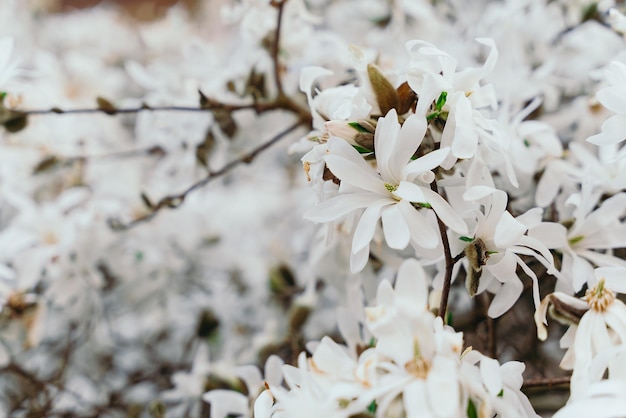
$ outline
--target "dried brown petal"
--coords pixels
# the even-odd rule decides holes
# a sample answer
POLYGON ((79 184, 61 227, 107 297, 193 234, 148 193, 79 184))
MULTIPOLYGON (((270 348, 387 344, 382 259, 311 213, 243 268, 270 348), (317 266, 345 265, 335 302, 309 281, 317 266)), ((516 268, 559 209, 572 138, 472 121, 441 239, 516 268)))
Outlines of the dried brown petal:
POLYGON ((380 108, 382 115, 386 115, 391 109, 398 109, 400 101, 397 91, 376 66, 372 64, 367 65, 368 76, 380 108))

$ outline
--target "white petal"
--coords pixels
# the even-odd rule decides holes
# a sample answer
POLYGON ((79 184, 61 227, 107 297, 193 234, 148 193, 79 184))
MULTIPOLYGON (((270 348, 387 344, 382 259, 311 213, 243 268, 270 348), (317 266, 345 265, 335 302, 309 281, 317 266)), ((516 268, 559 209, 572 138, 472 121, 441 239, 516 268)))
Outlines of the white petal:
POLYGON ((452 107, 449 116, 447 124, 451 122, 454 124, 454 135, 451 147, 453 155, 458 158, 465 159, 471 158, 475 155, 478 143, 478 137, 475 124, 473 117, 473 110, 470 101, 462 93, 457 100, 456 106, 452 107))
POLYGON ((503 386, 500 371, 500 366, 497 360, 489 358, 490 357, 482 356, 480 363, 480 372, 483 382, 492 396, 497 396, 503 388, 503 386))
POLYGON ((504 211, 495 229, 494 240, 495 245, 499 248, 507 248, 513 245, 525 233, 527 229, 525 225, 518 221, 507 211, 504 211))
POLYGON ((272 413, 271 408, 272 410, 273 400, 270 393, 267 390, 262 392, 256 400, 254 404, 254 418, 270 418, 272 413))
POLYGON ((319 204, 315 207, 308 210, 304 213, 304 218, 317 223, 329 222, 337 220, 356 210, 366 207, 380 199, 380 196, 372 193, 351 193, 349 194, 341 194, 319 204))
POLYGON ((598 135, 594 135, 586 140, 596 145, 618 144, 626 138, 626 114, 619 114, 611 117, 602 124, 602 133, 598 135))
POLYGON ((363 190, 377 193, 383 196, 390 194, 385 187, 385 183, 371 170, 362 170, 362 167, 356 164, 352 161, 336 155, 327 155, 325 158, 326 164, 330 171, 343 182, 346 182, 363 190))
POLYGON ((477 185, 479 186, 474 186, 468 189, 463 195, 463 199, 467 201, 476 201, 484 198, 493 194, 496 190, 495 188, 487 186, 481 185, 477 185))
POLYGON ((607 108, 613 112, 622 114, 626 112, 626 100, 623 94, 625 89, 614 86, 610 86, 599 90, 596 94, 597 99, 601 102, 603 106, 607 108))
POLYGON ((567 245, 567 229, 561 224, 553 222, 542 222, 542 223, 529 229, 528 236, 536 239, 550 249, 554 249, 565 248, 567 245))
POLYGON ((414 380, 405 387, 403 393, 403 397, 402 397, 406 413, 406 418, 436 418, 429 406, 426 390, 425 382, 421 380, 414 380))
POLYGON ((402 171, 402 178, 406 178, 410 175, 420 174, 431 170, 439 166, 446 159, 450 152, 450 148, 446 147, 441 149, 433 151, 407 164, 402 171))
POLYGON ((367 263, 369 259, 370 250, 370 246, 367 245, 355 253, 352 253, 350 259, 350 269, 351 273, 355 274, 363 270, 367 263))
POLYGON ((616 292, 621 293, 626 293, 626 268, 620 267, 602 267, 595 269, 595 275, 598 280, 605 279, 605 282, 608 288, 616 292))
POLYGON ((248 415, 248 401, 247 397, 238 392, 227 390, 218 389, 207 392, 203 396, 203 400, 211 404, 211 418, 225 418, 230 415, 248 415))
POLYGON ((450 417, 457 416, 460 402, 460 395, 459 384, 457 378, 457 368, 456 359, 442 356, 436 356, 427 378, 427 385, 428 397, 432 409, 438 417, 450 417))
POLYGON ((431 190, 424 188, 423 190, 426 196, 428 204, 430 204, 437 215, 446 225, 454 231, 462 235, 468 234, 468 229, 466 223, 456 211, 450 206, 448 202, 439 195, 431 190))
POLYGON ((423 266, 415 259, 407 259, 401 265, 399 269, 395 285, 395 291, 397 295, 397 303, 410 311, 422 312, 427 308, 428 294, 428 281, 423 266))
POLYGON ((402 126, 398 135, 393 153, 390 157, 389 162, 389 169, 393 176, 398 182, 404 177, 403 172, 407 162, 409 161, 421 143, 427 128, 427 122, 425 117, 414 114, 407 118, 402 126))
POLYGON ((437 227, 430 222, 426 217, 406 201, 401 201, 398 205, 409 227, 412 239, 412 242, 420 247, 427 249, 433 249, 437 247, 440 241, 437 227))
MULTIPOLYGON (((379 171, 382 178, 389 182, 397 183, 401 179, 393 177, 393 170, 391 166, 394 163, 392 158, 398 135, 400 131, 400 125, 397 118, 397 114, 395 109, 391 109, 385 117, 379 118, 376 128, 374 139, 375 153, 379 171)), ((408 155, 406 161, 412 156, 408 155)))
POLYGON ((356 228, 354 233, 352 245, 352 253, 354 254, 368 246, 374 236, 374 235, 382 207, 390 203, 383 201, 378 201, 366 209, 362 215, 356 228))
POLYGON ((510 280, 502 285, 496 294, 488 310, 488 315, 492 318, 497 318, 509 310, 517 300, 523 291, 523 284, 518 280, 510 280))
POLYGON ((266 381, 271 385, 275 386, 279 386, 282 382, 283 374, 281 369, 284 364, 284 362, 278 355, 270 355, 266 361, 264 368, 264 376, 266 381))
POLYGON ((413 183, 402 181, 394 192, 395 195, 400 198, 406 200, 410 202, 425 202, 426 200, 423 192, 421 187, 413 183))
POLYGON ((333 73, 332 71, 322 67, 312 66, 304 67, 300 72, 300 76, 299 89, 303 92, 309 97, 311 96, 311 92, 312 86, 316 79, 323 76, 332 75, 333 73))
POLYGON ((409 244, 410 238, 410 234, 408 225, 401 213, 397 205, 391 205, 382 209, 382 223, 385 240, 390 248, 401 250, 405 248, 409 244))

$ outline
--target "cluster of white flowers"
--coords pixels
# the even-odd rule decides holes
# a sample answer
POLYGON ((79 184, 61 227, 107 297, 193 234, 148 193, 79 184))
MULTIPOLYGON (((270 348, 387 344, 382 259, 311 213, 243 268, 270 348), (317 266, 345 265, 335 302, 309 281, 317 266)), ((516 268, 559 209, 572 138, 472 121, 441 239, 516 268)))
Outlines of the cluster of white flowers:
POLYGON ((348 340, 348 346, 339 345, 327 337, 309 347, 313 355, 308 359, 303 352, 298 359, 298 367, 284 366, 283 371, 288 390, 280 386, 271 385, 257 400, 255 408, 256 417, 316 417, 321 415, 342 418, 371 413, 377 416, 436 417, 458 417, 467 414, 477 416, 536 417, 527 398, 520 392, 523 364, 516 362, 505 363, 501 366, 496 361, 468 348, 463 352, 463 337, 428 310, 429 279, 420 264, 415 259, 408 259, 401 265, 394 287, 386 279, 380 283, 376 297, 377 306, 365 308, 367 333, 371 337, 370 342, 348 340), (358 354, 353 350, 359 346, 358 354))
POLYGON ((535 417, 532 387, 568 381, 571 396, 555 417, 626 416, 626 308, 619 295, 626 292, 626 12, 620 1, 514 0, 472 2, 412 0, 196 0, 168 8, 162 16, 141 22, 113 3, 74 9, 81 1, 0 1, 0 416, 306 417, 371 418, 535 417), (522 356, 523 349, 498 340, 529 332, 550 347, 560 337, 561 352, 522 356), (562 375, 542 365, 561 360, 562 375), (547 330, 549 317, 567 326, 547 330))

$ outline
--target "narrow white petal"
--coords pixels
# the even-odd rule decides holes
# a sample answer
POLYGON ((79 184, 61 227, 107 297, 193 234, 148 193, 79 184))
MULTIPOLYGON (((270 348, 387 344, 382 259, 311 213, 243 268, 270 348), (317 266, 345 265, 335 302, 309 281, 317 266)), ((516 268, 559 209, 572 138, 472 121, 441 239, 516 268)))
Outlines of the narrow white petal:
POLYGON ((528 236, 536 239, 546 246, 547 248, 554 249, 565 248, 567 245, 567 229, 561 224, 553 222, 542 222, 542 223, 529 229, 528 236))
POLYGON ((509 310, 517 300, 523 291, 523 284, 518 280, 510 280, 502 285, 496 294, 488 310, 488 315, 492 318, 497 318, 509 310))
POLYGON ((467 201, 476 201, 484 198, 493 194, 496 190, 495 188, 487 186, 481 185, 477 185, 479 186, 474 186, 469 188, 463 195, 463 199, 467 201))
POLYGON ((352 245, 352 253, 354 254, 365 247, 368 246, 374 236, 377 224, 380 217, 382 207, 390 203, 383 201, 378 201, 366 209, 362 215, 356 228, 354 233, 352 245))
MULTIPOLYGON (((381 177, 387 181, 397 183, 400 179, 394 178, 391 166, 393 163, 392 158, 398 135, 400 131, 400 125, 397 118, 397 114, 395 109, 391 109, 385 117, 379 118, 376 128, 374 139, 374 143, 376 158, 381 177)), ((407 159, 408 160, 412 156, 408 156, 407 159)))
POLYGON ((480 363, 480 373, 483 381, 489 392, 493 396, 497 396, 503 388, 503 385, 500 372, 500 366, 497 360, 489 358, 490 357, 482 356, 480 363))
POLYGON ((329 222, 341 219, 348 214, 354 211, 368 206, 380 199, 380 196, 372 193, 350 193, 348 194, 341 194, 323 202, 308 210, 304 214, 304 218, 317 223, 329 222))
POLYGON ((499 248, 507 248, 513 245, 525 233, 527 229, 525 225, 518 221, 507 211, 504 211, 495 229, 494 240, 495 245, 499 248))
POLYGON ((270 393, 266 390, 261 393, 256 400, 254 404, 254 418, 271 418, 271 411, 273 403, 273 400, 270 393))
POLYGON ((601 127, 602 131, 601 134, 595 135, 587 139, 587 141, 597 145, 617 144, 626 139, 626 114, 619 114, 611 117, 604 122, 601 127))
POLYGON ((403 172, 407 162, 409 161, 423 140, 427 127, 427 122, 425 117, 414 114, 406 119, 399 132, 393 152, 389 159, 389 170, 393 176, 398 182, 404 177, 403 172))
POLYGON ((623 88, 621 88, 614 86, 610 86, 602 89, 597 92, 596 95, 597 98, 603 106, 607 108, 613 112, 622 114, 626 113, 626 98, 624 95, 624 90, 623 86, 619 86, 623 88))
POLYGON ((468 229, 466 223, 461 217, 449 204, 449 203, 438 194, 429 189, 423 188, 423 192, 425 193, 428 203, 430 204, 437 215, 446 225, 454 231, 462 235, 466 235, 468 233, 468 229))
POLYGON ((626 268, 620 267, 601 267, 596 269, 595 270, 595 275, 598 280, 604 279, 607 287, 616 292, 621 293, 626 293, 626 268))
POLYGON ((423 311, 427 308, 428 292, 428 281, 424 269, 417 259, 407 259, 401 265, 399 269, 395 285, 395 291, 397 295, 397 303, 413 311, 423 311))
POLYGON ((450 152, 450 148, 446 147, 441 149, 433 151, 411 162, 404 167, 402 171, 402 178, 407 178, 407 176, 420 174, 432 170, 440 165, 446 159, 450 152))
POLYGON ((409 228, 397 205, 391 205, 386 207, 382 211, 382 223, 385 240, 390 248, 401 250, 405 248, 409 244, 410 236, 409 228))
POLYGON ((369 259, 370 249, 369 245, 367 245, 355 253, 352 253, 350 259, 350 269, 351 273, 355 274, 363 270, 367 263, 369 259))
POLYGON ((403 392, 403 397, 402 397, 406 413, 406 418, 435 418, 435 416, 429 405, 425 382, 421 380, 415 380, 406 386, 403 392))
POLYGON ((412 239, 412 241, 420 247, 428 249, 435 249, 439 244, 440 240, 437 226, 432 224, 420 211, 411 206, 407 201, 401 201, 398 206, 408 224, 412 239))
POLYGON ((383 196, 390 194, 385 187, 385 183, 371 170, 366 171, 362 170, 360 166, 356 164, 352 161, 335 155, 329 155, 325 157, 326 163, 331 172, 342 181, 367 191, 371 191, 379 194, 383 196))
POLYGON ((230 415, 248 415, 248 401, 247 397, 235 391, 218 389, 207 392, 203 396, 204 401, 211 404, 211 418, 225 418, 230 415))
POLYGON ((457 378, 457 366, 455 358, 440 356, 435 357, 435 358, 427 378, 427 385, 428 397, 432 409, 438 417, 451 417, 458 416, 460 400, 460 395, 459 384, 457 378))
POLYGON ((425 202, 426 200, 423 192, 421 187, 413 183, 402 181, 397 188, 394 193, 399 198, 406 200, 410 202, 425 202))
POLYGON ((451 109, 447 123, 453 122, 455 127, 454 136, 451 147, 453 155, 458 158, 466 159, 471 158, 475 155, 478 143, 478 137, 475 124, 473 117, 473 110, 470 102, 467 97, 461 94, 457 100, 456 105, 451 109))

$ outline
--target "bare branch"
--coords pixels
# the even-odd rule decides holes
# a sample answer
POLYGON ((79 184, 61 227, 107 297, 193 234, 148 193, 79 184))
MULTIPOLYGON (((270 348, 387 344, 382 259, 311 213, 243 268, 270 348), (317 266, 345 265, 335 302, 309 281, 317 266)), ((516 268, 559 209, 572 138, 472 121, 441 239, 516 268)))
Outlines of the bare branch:
MULTIPOLYGON (((444 249, 445 265, 445 272, 440 304, 438 315, 445 321, 446 311, 447 311, 448 299, 450 291, 452 278, 452 270, 455 263, 455 259, 452 256, 449 242, 447 234, 447 230, 446 226, 437 214, 435 213, 437 220, 438 226, 444 249)), ((438 187, 435 180, 431 184, 431 188, 434 192, 439 194, 438 187)))
POLYGON ((279 60, 280 42, 283 12, 287 0, 274 0, 271 4, 278 9, 277 20, 275 31, 274 41, 272 47, 271 53, 274 66, 274 78, 278 93, 278 96, 283 96, 284 94, 281 77, 280 76, 280 64, 279 60))
POLYGON ((203 187, 211 181, 226 174, 239 165, 244 163, 249 164, 260 154, 271 147, 292 132, 302 126, 307 126, 308 121, 304 121, 300 119, 298 121, 277 134, 269 140, 263 143, 241 157, 230 162, 217 171, 209 171, 205 177, 189 186, 183 191, 177 194, 165 196, 152 206, 149 213, 134 220, 128 223, 123 223, 115 218, 110 218, 108 221, 110 227, 115 230, 120 231, 129 229, 141 223, 146 222, 152 219, 162 210, 167 208, 174 209, 180 206, 188 195, 194 191, 203 187))
POLYGON ((569 385, 570 383, 571 376, 562 376, 560 377, 546 378, 534 379, 526 380, 523 384, 522 388, 526 389, 533 387, 543 387, 550 388, 554 386, 561 385, 569 385))

